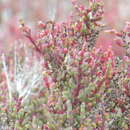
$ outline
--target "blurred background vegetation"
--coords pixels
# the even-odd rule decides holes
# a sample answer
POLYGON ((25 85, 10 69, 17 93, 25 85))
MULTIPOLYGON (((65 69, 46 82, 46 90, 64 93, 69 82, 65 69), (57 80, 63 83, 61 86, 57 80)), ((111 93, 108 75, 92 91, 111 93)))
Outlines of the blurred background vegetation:
MULTIPOLYGON (((72 11, 72 7, 71 0, 0 0, 0 31, 1 29, 0 36, 0 52, 5 51, 7 51, 7 46, 11 45, 12 44, 18 39, 19 39, 17 27, 18 29, 19 19, 24 19, 25 22, 30 26, 35 27, 38 21, 40 20, 44 21, 48 20, 63 21, 67 20, 68 16, 69 16, 71 11, 72 11)), ((130 0, 103 0, 104 2, 104 23, 110 27, 113 28, 120 29, 124 26, 125 22, 130 20, 130 14, 129 16, 130 8, 130 0)), ((112 42, 112 36, 101 34, 101 35, 97 42, 97 46, 103 45, 106 49, 110 44, 114 44, 112 42)), ((115 45, 112 45, 116 54, 119 55, 123 55, 123 50, 115 45)), ((87 6, 88 2, 88 0, 79 0, 79 2, 87 6)))

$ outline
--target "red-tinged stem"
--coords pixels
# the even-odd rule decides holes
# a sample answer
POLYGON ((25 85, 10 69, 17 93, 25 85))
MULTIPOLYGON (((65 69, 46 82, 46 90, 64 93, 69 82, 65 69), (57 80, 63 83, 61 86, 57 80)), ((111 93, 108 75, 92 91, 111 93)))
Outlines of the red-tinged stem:
POLYGON ((76 97, 79 95, 79 92, 82 87, 80 83, 82 76, 82 72, 80 67, 80 63, 79 65, 78 70, 77 82, 77 86, 74 90, 73 92, 73 96, 76 97))
POLYGON ((39 49, 35 42, 33 38, 29 35, 26 35, 26 36, 31 42, 34 46, 37 52, 41 54, 42 55, 43 55, 42 50, 41 52, 40 47, 39 49))

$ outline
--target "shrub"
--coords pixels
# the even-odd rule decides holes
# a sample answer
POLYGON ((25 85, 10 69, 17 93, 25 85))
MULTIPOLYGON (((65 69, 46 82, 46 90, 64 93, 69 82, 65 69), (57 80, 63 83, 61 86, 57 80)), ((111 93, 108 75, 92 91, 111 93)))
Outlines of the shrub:
MULTIPOLYGON (((22 21, 21 22, 20 29, 23 33, 25 37, 29 39, 30 46, 31 46, 38 60, 39 65, 35 65, 29 64, 23 60, 19 62, 15 61, 16 65, 14 69, 16 73, 12 72, 8 73, 6 62, 3 58, 3 72, 1 83, 6 82, 2 84, 1 103, 0 121, 5 129, 5 127, 12 129, 46 129, 44 130, 77 129, 81 130, 88 129, 122 129, 127 130, 129 127, 129 107, 130 98, 129 68, 130 46, 128 38, 130 37, 130 25, 128 22, 125 28, 120 33, 115 30, 106 30, 105 32, 113 33, 116 38, 115 40, 117 44, 125 48, 127 54, 123 57, 119 57, 115 56, 110 46, 105 52, 100 48, 96 48, 95 45, 100 32, 104 30, 104 25, 102 24, 103 8, 103 3, 99 0, 90 0, 88 7, 78 4, 76 0, 72 1, 75 10, 73 14, 67 22, 55 23, 55 21, 39 22, 38 25, 38 29, 35 36, 33 36, 30 28, 22 21), (31 72, 29 72, 29 67, 31 67, 31 72), (12 91, 12 88, 17 89, 12 91), (4 97, 4 92, 7 97, 4 97), (20 85, 21 81, 23 86, 20 85)), ((9 64, 10 68, 14 66, 13 64, 9 64)))

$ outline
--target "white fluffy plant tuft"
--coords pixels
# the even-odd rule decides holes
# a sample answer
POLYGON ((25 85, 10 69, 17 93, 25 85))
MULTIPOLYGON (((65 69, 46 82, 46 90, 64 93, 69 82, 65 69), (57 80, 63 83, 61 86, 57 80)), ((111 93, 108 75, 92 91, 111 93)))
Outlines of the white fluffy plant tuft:
POLYGON ((12 67, 9 67, 9 64, 6 63, 6 57, 3 53, 2 57, 3 71, 5 73, 8 90, 8 92, 9 100, 12 101, 13 94, 17 92, 18 98, 22 98, 22 102, 26 101, 30 96, 36 95, 41 91, 42 87, 42 78, 43 80, 42 71, 42 62, 39 61, 35 58, 33 58, 29 56, 24 57, 22 61, 22 63, 19 56, 17 56, 16 51, 16 49, 15 48, 14 55, 14 59, 13 61, 14 63, 12 67), (30 61, 30 59, 32 60, 34 61, 30 61))

